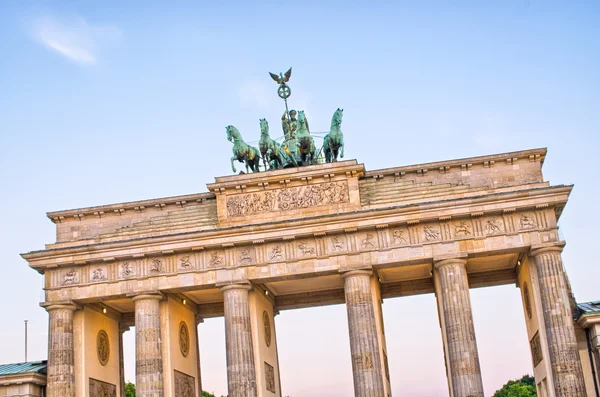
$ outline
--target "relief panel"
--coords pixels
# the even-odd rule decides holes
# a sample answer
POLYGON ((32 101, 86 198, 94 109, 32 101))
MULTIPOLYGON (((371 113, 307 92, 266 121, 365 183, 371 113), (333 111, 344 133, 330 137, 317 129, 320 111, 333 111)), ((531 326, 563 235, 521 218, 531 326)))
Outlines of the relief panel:
POLYGON ((344 235, 334 235, 329 238, 329 248, 330 252, 334 253, 341 252, 346 252, 347 250, 347 245, 346 236, 344 235))
POLYGON ((175 392, 175 396, 180 397, 195 397, 196 393, 195 392, 195 378, 181 372, 174 370, 175 392))
POLYGON ((325 183, 265 191, 256 192, 247 194, 240 194, 228 196, 226 200, 227 213, 228 217, 238 217, 270 212, 294 210, 327 205, 347 203, 350 201, 347 181, 336 181, 338 182, 325 183))
POLYGON ((191 270, 195 269, 195 256, 192 254, 184 254, 182 255, 178 255, 177 260, 177 265, 179 270, 191 270))
POLYGON ((131 260, 129 261, 124 261, 119 264, 119 278, 122 279, 132 278, 138 276, 137 263, 136 261, 131 260))
POLYGON ((266 362, 264 362, 265 372, 265 381, 266 389, 272 393, 276 393, 275 382, 275 378, 274 367, 269 364, 266 362))
POLYGON ((534 368, 543 360, 542 349, 541 342, 540 341, 539 332, 536 332, 536 333, 532 339, 531 338, 530 344, 533 362, 534 368))
POLYGON ((80 283, 80 269, 76 267, 72 267, 72 268, 63 269, 61 272, 60 282, 62 286, 66 286, 80 283))
POLYGON ((285 260, 285 246, 283 242, 282 243, 274 244, 268 246, 267 249, 267 253, 266 260, 269 262, 276 262, 285 260))
POLYGON ((397 228, 393 228, 392 231, 392 245, 406 245, 410 244, 408 228, 404 227, 401 227, 397 228))
POLYGON ((93 265, 89 267, 89 278, 90 282, 100 282, 108 280, 108 272, 107 265, 103 265, 99 264, 101 265, 93 265))
POLYGON ((236 262, 238 266, 244 266, 254 264, 256 263, 256 256, 255 247, 251 246, 242 247, 238 248, 236 253, 237 259, 236 257, 236 262))
POLYGON ((376 231, 364 233, 357 235, 359 243, 359 250, 369 250, 378 249, 379 247, 378 237, 376 231))
POLYGON ((103 382, 89 377, 89 397, 116 397, 116 385, 103 382))

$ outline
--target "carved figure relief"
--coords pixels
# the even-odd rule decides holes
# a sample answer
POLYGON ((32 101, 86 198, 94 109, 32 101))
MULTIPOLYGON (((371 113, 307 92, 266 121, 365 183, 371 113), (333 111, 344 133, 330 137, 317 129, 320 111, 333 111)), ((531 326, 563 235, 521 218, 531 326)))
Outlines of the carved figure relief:
POLYGON ((267 311, 263 311, 263 320, 264 332, 265 342, 268 348, 271 344, 271 337, 272 339, 271 332, 270 317, 267 311))
POLYGON ((116 397, 116 385, 103 382, 89 377, 89 397, 116 397))
POLYGON ((496 218, 491 218, 486 221, 485 230, 486 234, 488 235, 492 235, 496 233, 500 233, 501 231, 501 226, 500 228, 501 222, 496 218))
POLYGON ((306 242, 303 241, 298 244, 298 249, 299 249, 302 256, 306 256, 315 255, 315 248, 308 245, 306 242))
POLYGON ((74 284, 78 282, 77 274, 77 270, 76 268, 72 268, 65 272, 63 276, 63 280, 62 284, 65 285, 69 285, 74 284))
POLYGON ((92 271, 92 279, 93 281, 97 281, 106 280, 107 278, 103 268, 99 268, 92 271))
POLYGON ((348 186, 346 181, 335 182, 288 188, 245 194, 234 195, 227 198, 227 209, 229 217, 244 216, 275 211, 284 211, 311 207, 325 205, 345 203, 349 202, 349 195, 348 186))
POLYGON ((342 251, 344 248, 344 243, 340 237, 341 236, 333 236, 331 240, 333 251, 342 251))
POLYGON ((241 265, 245 265, 249 264, 253 262, 253 258, 251 254, 251 248, 245 247, 246 248, 241 248, 239 251, 239 264, 241 265))
POLYGON ((463 237, 471 235, 471 225, 464 221, 460 221, 460 223, 454 225, 455 227, 455 236, 458 237, 463 237))
POLYGON ((396 229, 393 233, 393 238, 394 244, 407 244, 408 242, 405 236, 404 235, 405 230, 400 229, 396 229))
POLYGON ((373 234, 368 233, 364 239, 363 238, 362 243, 363 249, 376 248, 377 243, 373 234))
POLYGON ((195 388, 195 378, 181 372, 174 370, 175 392, 175 396, 180 397, 196 397, 195 388))
POLYGON ((423 228, 425 235, 427 241, 432 241, 439 240, 440 238, 440 234, 438 231, 437 232, 433 226, 428 225, 423 228))
POLYGON ((122 277, 126 278, 131 277, 135 275, 135 271, 134 269, 129 262, 123 262, 121 266, 121 273, 122 277))
POLYGON ((189 353, 190 345, 190 341, 189 330, 186 323, 183 321, 181 321, 179 327, 179 342, 180 350, 183 356, 186 357, 189 353))
POLYGON ((521 214, 519 224, 519 226, 521 230, 536 229, 537 225, 533 218, 529 216, 526 214, 521 214))
POLYGON ((104 330, 100 330, 97 335, 96 345, 97 349, 97 355, 98 359, 102 366, 105 366, 108 362, 110 355, 110 346, 109 339, 107 334, 104 330))
POLYGON ((183 269, 190 269, 193 267, 190 256, 189 255, 185 255, 181 257, 180 258, 180 267, 183 269))
POLYGON ((270 261, 281 260, 283 259, 283 256, 282 247, 279 245, 276 246, 271 248, 269 255, 269 259, 270 261))
POLYGON ((532 309, 529 291, 526 281, 523 285, 523 296, 525 308, 528 318, 531 319, 532 317, 532 309))
POLYGON ((224 260, 222 256, 220 256, 218 252, 211 252, 211 256, 210 263, 212 266, 218 266, 223 264, 224 260))
POLYGON ((151 261, 150 272, 153 273, 162 273, 163 271, 163 265, 161 260, 159 259, 155 259, 151 261))
POLYGON ((265 381, 266 389, 272 393, 276 393, 275 384, 275 380, 274 367, 269 364, 266 362, 264 362, 265 368, 265 381))
POLYGON ((537 331, 536 333, 530 342, 530 346, 533 360, 534 368, 543 360, 543 357, 541 344, 539 334, 537 331))

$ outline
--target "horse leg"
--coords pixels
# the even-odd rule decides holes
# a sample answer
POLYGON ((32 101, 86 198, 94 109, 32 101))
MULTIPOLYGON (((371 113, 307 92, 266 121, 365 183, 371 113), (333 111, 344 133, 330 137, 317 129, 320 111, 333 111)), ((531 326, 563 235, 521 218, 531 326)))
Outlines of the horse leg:
POLYGON ((344 143, 342 140, 340 147, 340 158, 344 158, 344 143))
POLYGON ((231 157, 231 164, 232 170, 235 174, 236 170, 236 169, 234 165, 234 161, 238 158, 236 156, 232 156, 234 157, 231 157))

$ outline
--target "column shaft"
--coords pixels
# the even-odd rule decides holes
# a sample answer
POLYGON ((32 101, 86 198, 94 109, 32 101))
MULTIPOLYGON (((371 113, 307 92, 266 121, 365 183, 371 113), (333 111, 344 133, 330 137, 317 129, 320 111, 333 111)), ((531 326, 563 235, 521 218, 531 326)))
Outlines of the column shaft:
POLYGON ((256 376, 251 329, 251 324, 248 297, 249 285, 231 285, 222 288, 224 299, 224 307, 226 338, 226 349, 228 381, 228 397, 256 397, 257 393, 256 376))
POLYGON ((582 367, 579 355, 572 314, 569 302, 569 296, 560 255, 562 247, 555 246, 537 249, 532 251, 536 265, 547 341, 553 377, 555 397, 587 397, 584 381, 582 367))
POLYGON ((472 314, 465 259, 449 259, 435 263, 439 280, 436 293, 439 300, 444 323, 448 355, 447 362, 449 369, 449 374, 454 397, 484 397, 481 373, 472 314))
POLYGON ((345 295, 348 317, 355 397, 384 397, 384 387, 382 375, 382 366, 377 335, 376 322, 372 299, 370 283, 371 271, 356 270, 344 274, 345 295))
POLYGON ((49 313, 49 331, 48 354, 47 381, 47 387, 46 392, 48 397, 75 397, 75 378, 73 320, 73 314, 76 307, 73 305, 55 305, 45 308, 49 313))
POLYGON ((162 357, 160 323, 160 301, 163 296, 155 295, 141 295, 133 298, 135 305, 136 349, 136 396, 141 397, 164 397, 163 376, 163 364, 162 357))

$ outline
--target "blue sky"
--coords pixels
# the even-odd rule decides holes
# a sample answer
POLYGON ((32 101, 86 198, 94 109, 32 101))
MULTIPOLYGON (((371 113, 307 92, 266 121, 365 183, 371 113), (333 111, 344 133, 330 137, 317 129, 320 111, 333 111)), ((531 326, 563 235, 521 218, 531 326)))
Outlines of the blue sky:
MULTIPOLYGON (((0 362, 22 361, 22 320, 30 319, 30 358, 46 358, 47 316, 40 307, 42 279, 17 255, 54 241, 54 226, 45 216, 46 211, 205 191, 214 176, 230 174, 231 144, 225 140, 225 125, 234 124, 248 142, 259 139, 259 118, 268 118, 273 136, 278 136, 282 104, 267 73, 284 71, 293 66, 291 107, 305 110, 313 131, 326 131, 335 108, 343 106, 346 158, 356 158, 370 169, 539 147, 549 147, 543 175, 553 184, 576 184, 560 223, 568 244, 563 255, 577 298, 582 301, 600 299, 596 236, 600 218, 596 210, 600 117, 600 5, 597 1, 391 2, 273 2, 269 3, 114 1, 4 1, 0 2, 0 207, 4 209, 0 240, 0 300, 4 316, 0 334, 0 362)), ((351 396, 352 385, 345 307, 332 307, 284 312, 276 318, 284 394, 294 396, 351 396), (330 336, 318 337, 320 329, 333 330, 330 336)), ((384 310, 394 395, 447 396, 440 334, 434 298, 427 296, 386 300, 384 310)), ((471 291, 486 394, 491 395, 503 382, 532 370, 518 291, 513 285, 471 291)), ((226 393, 223 321, 215 318, 200 326, 204 388, 226 393)), ((127 333, 127 377, 134 380, 133 335, 127 333)))

